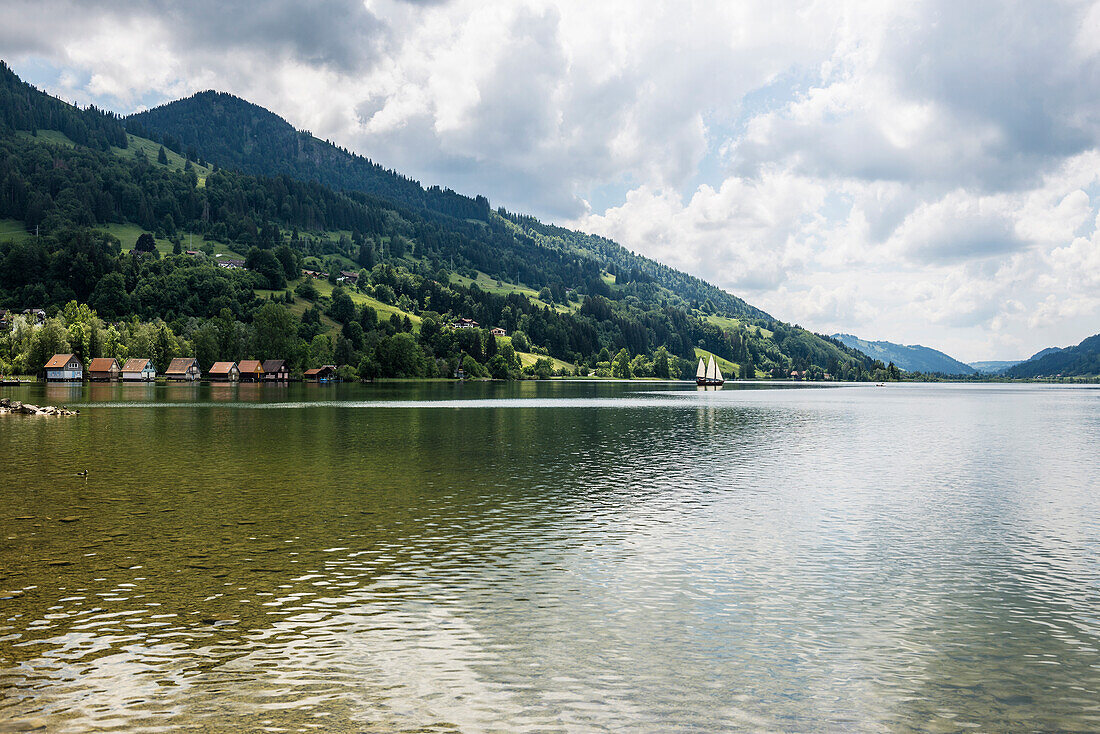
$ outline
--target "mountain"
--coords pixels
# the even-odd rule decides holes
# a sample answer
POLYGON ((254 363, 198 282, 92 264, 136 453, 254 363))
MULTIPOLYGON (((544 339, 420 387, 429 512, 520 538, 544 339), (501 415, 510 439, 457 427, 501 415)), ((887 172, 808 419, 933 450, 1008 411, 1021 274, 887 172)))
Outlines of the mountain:
POLYGON ((1050 347, 1041 350, 1025 360, 1007 361, 986 361, 969 363, 971 367, 975 368, 979 373, 994 375, 1002 375, 1010 368, 1039 359, 1047 355, 1062 351, 1062 348, 1056 347, 1050 347))
POLYGON ((1085 339, 1078 345, 1062 349, 1058 348, 1050 348, 1040 351, 1032 359, 1007 369, 1004 374, 1009 377, 1022 378, 1061 376, 1071 377, 1100 375, 1100 333, 1085 339))
MULTIPOLYGON (((482 196, 468 197, 440 187, 423 188, 420 183, 295 127, 274 113, 230 94, 207 91, 124 118, 127 129, 137 135, 162 141, 165 147, 194 159, 206 160, 220 167, 263 176, 286 176, 303 181, 314 181, 338 191, 360 192, 407 208, 449 230, 459 229, 476 241, 482 238, 478 223, 507 223, 508 229, 537 244, 567 253, 581 253, 599 262, 602 268, 659 283, 694 305, 703 305, 711 312, 772 321, 770 315, 701 280, 636 255, 611 240, 545 224, 532 217, 490 210, 489 200, 482 196)), ((524 273, 524 262, 499 258, 501 253, 479 248, 461 253, 473 267, 496 277, 521 281, 533 286, 554 281, 553 274, 524 273)))
POLYGON ((1039 359, 1048 355, 1063 351, 1063 348, 1057 347, 1049 347, 1039 351, 1024 361, 1033 361, 1039 359))
POLYGON ((997 375, 1002 373, 1009 368, 1021 363, 1022 362, 1021 361, 982 361, 968 363, 970 367, 974 368, 978 373, 992 375, 997 375))
POLYGON ((266 109, 226 93, 206 91, 125 118, 125 127, 133 134, 162 141, 166 148, 195 159, 201 157, 222 167, 246 173, 270 176, 287 175, 300 180, 316 181, 338 190, 353 190, 375 195, 407 207, 426 208, 460 218, 486 219, 490 203, 483 197, 468 197, 436 187, 425 189, 418 182, 326 141, 321 141, 306 131, 299 131, 282 118, 266 109))
MULTIPOLYGON (((297 130, 266 110, 227 95, 205 93, 126 119, 92 108, 79 110, 24 83, 0 61, 0 295, 2 308, 44 307, 52 314, 71 301, 85 303, 122 328, 134 318, 157 324, 161 353, 183 350, 220 359, 272 356, 262 335, 279 332, 278 353, 288 355, 296 368, 323 361, 359 365, 373 374, 419 376, 450 374, 469 357, 471 374, 486 373, 498 347, 485 329, 457 330, 442 328, 461 316, 510 331, 531 363, 543 355, 570 365, 609 370, 610 360, 644 374, 670 354, 675 375, 692 371, 698 348, 734 363, 747 375, 785 375, 791 368, 855 379, 875 377, 871 358, 837 341, 781 321, 707 282, 631 252, 610 240, 542 223, 531 217, 490 208, 486 198, 421 187, 419 183, 297 130), (303 277, 302 269, 332 273, 328 282, 303 277), (243 261, 243 268, 214 267, 219 258, 243 261), (342 270, 345 290, 333 287, 342 270), (143 257, 135 243, 153 252, 143 257), (271 311, 289 311, 289 321, 271 311)), ((0 373, 22 360, 0 342, 0 373)))
POLYGON ((902 345, 884 341, 867 341, 850 334, 834 334, 833 337, 851 348, 856 349, 884 363, 892 362, 900 368, 910 372, 935 373, 957 375, 967 375, 975 373, 975 368, 959 361, 940 351, 920 345, 902 345))

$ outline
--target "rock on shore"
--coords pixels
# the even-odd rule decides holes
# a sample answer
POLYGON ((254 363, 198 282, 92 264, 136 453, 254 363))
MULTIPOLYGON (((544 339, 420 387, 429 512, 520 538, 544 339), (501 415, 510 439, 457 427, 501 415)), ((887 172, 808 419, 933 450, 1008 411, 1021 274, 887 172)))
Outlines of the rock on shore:
POLYGON ((41 407, 19 401, 14 401, 7 398, 0 398, 0 414, 46 415, 77 415, 79 411, 69 410, 63 407, 51 406, 43 406, 41 407))

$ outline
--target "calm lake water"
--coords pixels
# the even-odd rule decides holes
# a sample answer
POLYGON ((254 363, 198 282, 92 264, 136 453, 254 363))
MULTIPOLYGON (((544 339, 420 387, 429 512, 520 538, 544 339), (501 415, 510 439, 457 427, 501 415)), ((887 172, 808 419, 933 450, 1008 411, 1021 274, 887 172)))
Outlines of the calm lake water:
POLYGON ((0 416, 0 729, 42 725, 50 731, 820 731, 1098 731, 1100 722, 1100 389, 1017 385, 906 385, 701 391, 686 385, 579 383, 465 384, 370 385, 5 387, 3 394, 36 403, 80 405, 75 417, 0 416))

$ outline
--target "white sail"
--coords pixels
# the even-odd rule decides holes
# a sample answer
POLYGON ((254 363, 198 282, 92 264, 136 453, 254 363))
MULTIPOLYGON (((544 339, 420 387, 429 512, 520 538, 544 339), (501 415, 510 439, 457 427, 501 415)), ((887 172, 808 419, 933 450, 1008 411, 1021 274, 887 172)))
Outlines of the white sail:
POLYGON ((715 377, 716 381, 720 383, 724 382, 724 378, 719 366, 716 361, 715 366, 715 377))
POLYGON ((717 367, 713 356, 711 356, 708 363, 706 373, 706 379, 711 380, 716 379, 716 373, 717 367))
POLYGON ((703 358, 700 358, 697 370, 697 379, 705 379, 706 375, 706 369, 703 358))

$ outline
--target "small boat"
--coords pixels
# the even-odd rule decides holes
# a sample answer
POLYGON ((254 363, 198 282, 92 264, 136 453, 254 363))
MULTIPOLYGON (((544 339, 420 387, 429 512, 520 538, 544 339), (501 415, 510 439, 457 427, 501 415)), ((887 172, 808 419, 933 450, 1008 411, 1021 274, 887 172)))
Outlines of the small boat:
POLYGON ((724 378, 712 354, 708 363, 704 364, 704 360, 700 358, 696 376, 697 386, 721 386, 724 382, 724 378))

